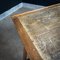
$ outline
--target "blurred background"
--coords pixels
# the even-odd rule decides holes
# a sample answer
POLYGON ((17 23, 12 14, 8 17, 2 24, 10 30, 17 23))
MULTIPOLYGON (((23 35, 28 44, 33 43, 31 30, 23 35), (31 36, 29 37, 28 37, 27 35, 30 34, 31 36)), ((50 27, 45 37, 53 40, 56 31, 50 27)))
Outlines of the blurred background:
POLYGON ((34 4, 46 6, 58 3, 60 2, 60 0, 0 0, 0 14, 14 6, 22 2, 24 2, 34 4))
POLYGON ((45 7, 51 5, 55 4, 60 3, 60 0, 0 0, 0 60, 23 60, 23 51, 24 47, 18 34, 15 27, 14 22, 13 24, 11 16, 17 14, 22 13, 28 11, 30 11, 36 9, 45 7))

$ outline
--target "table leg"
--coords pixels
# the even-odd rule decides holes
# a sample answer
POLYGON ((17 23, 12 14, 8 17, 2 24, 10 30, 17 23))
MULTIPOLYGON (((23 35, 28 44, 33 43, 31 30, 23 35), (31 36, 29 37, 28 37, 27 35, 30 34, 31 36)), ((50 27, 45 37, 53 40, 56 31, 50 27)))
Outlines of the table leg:
POLYGON ((27 52, 24 47, 23 54, 23 60, 30 60, 28 56, 27 52))
POLYGON ((23 54, 23 60, 27 60, 27 53, 24 47, 23 54))

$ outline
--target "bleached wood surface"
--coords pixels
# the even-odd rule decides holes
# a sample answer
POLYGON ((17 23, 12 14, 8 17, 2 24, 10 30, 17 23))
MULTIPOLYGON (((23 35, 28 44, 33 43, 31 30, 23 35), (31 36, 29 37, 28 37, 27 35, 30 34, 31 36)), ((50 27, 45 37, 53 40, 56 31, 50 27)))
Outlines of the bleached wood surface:
POLYGON ((60 60, 60 4, 56 4, 58 5, 51 6, 47 8, 41 10, 37 10, 37 11, 25 14, 22 14, 22 16, 18 16, 18 18, 20 22, 23 26, 30 38, 32 42, 36 48, 38 52, 42 58, 44 60, 60 60))

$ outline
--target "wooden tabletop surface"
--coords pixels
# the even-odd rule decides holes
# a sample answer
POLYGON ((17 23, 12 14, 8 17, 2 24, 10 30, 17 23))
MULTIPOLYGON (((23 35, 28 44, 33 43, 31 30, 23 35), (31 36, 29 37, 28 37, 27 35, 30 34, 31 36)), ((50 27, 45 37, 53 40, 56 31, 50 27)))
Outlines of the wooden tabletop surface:
POLYGON ((26 40, 25 38, 27 38, 27 41, 28 41, 30 42, 25 43, 26 41, 24 41, 23 40, 23 44, 27 46, 28 45, 29 45, 26 49, 28 50, 28 54, 30 49, 28 48, 31 44, 32 45, 34 46, 29 48, 33 48, 31 49, 32 53, 31 51, 33 57, 33 54, 34 56, 33 50, 36 51, 37 55, 35 53, 36 57, 35 59, 32 57, 33 59, 34 60, 38 60, 36 59, 41 60, 39 59, 43 60, 41 59, 46 60, 60 60, 60 3, 52 6, 51 6, 40 9, 35 10, 33 11, 27 12, 13 16, 13 20, 17 28, 19 35, 20 33, 20 37, 22 37, 22 41, 24 38, 26 40), (26 36, 27 34, 28 38, 26 36))

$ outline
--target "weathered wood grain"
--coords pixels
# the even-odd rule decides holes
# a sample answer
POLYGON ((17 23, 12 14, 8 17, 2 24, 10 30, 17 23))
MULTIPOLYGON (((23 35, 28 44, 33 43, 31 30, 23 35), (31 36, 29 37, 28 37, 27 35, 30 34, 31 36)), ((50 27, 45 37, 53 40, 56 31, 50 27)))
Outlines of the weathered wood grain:
MULTIPOLYGON (((23 31, 24 29, 23 34, 25 30, 26 33, 25 36, 27 34, 29 38, 27 39, 31 41, 27 43, 29 44, 32 43, 32 45, 35 45, 31 48, 33 49, 36 49, 37 53, 37 55, 40 55, 43 60, 60 60, 60 4, 57 4, 40 10, 39 9, 34 11, 28 12, 22 14, 16 15, 13 17, 13 20, 16 20, 15 23, 19 20, 20 26, 21 25, 23 25, 19 27, 21 28, 22 27, 24 28, 22 29, 23 31), (16 16, 18 19, 18 20, 14 19, 16 16)), ((23 37, 21 38, 26 38, 24 37, 23 37)), ((27 42, 25 41, 24 41, 22 42, 27 42)), ((37 59, 35 59, 33 60, 37 60, 37 59)), ((41 60, 39 58, 38 60, 41 60)), ((26 43, 25 45, 27 45, 26 43)), ((28 51, 28 48, 27 49, 28 51)))

